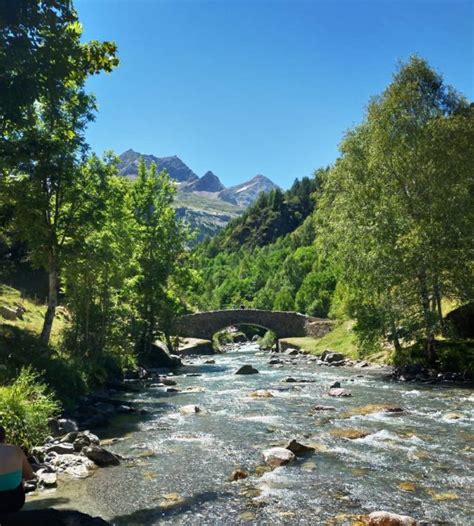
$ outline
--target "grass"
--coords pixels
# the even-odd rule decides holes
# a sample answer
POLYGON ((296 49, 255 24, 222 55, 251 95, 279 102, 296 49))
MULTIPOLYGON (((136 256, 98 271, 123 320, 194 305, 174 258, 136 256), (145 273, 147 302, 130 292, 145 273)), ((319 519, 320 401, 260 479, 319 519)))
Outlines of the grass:
POLYGON ((75 356, 67 355, 61 347, 62 334, 68 324, 68 313, 63 307, 59 307, 53 324, 53 328, 49 345, 44 345, 39 338, 42 328, 46 307, 33 299, 23 295, 15 288, 0 284, 0 304, 13 308, 18 305, 23 306, 26 310, 21 319, 7 320, 0 316, 0 384, 8 385, 26 368, 37 374, 49 387, 66 406, 78 396, 85 393, 87 388, 87 367, 92 364, 75 356))
MULTIPOLYGON (((360 358, 357 348, 357 344, 355 335, 352 329, 354 322, 349 320, 336 325, 334 329, 323 337, 318 339, 311 337, 301 337, 287 338, 280 340, 290 345, 301 349, 311 354, 318 355, 322 354, 324 350, 328 349, 342 354, 346 357, 353 360, 360 358)), ((378 363, 387 363, 391 361, 391 355, 390 351, 381 351, 364 358, 368 361, 378 363)))
MULTIPOLYGON (((12 287, 5 285, 0 285, 0 304, 12 308, 20 304, 26 311, 21 318, 13 321, 7 320, 0 316, 0 330, 10 327, 15 327, 29 332, 38 337, 41 333, 44 317, 46 310, 46 306, 42 305, 27 297, 22 297, 20 291, 12 287)), ((51 336, 51 343, 53 346, 57 344, 67 322, 67 315, 63 309, 59 308, 54 321, 51 336)))
POLYGON ((324 350, 329 349, 332 351, 340 353, 351 359, 356 359, 358 355, 356 345, 355 335, 352 330, 352 321, 345 321, 336 327, 330 332, 323 337, 318 339, 311 337, 299 337, 282 339, 284 342, 299 348, 311 354, 320 355, 324 350))

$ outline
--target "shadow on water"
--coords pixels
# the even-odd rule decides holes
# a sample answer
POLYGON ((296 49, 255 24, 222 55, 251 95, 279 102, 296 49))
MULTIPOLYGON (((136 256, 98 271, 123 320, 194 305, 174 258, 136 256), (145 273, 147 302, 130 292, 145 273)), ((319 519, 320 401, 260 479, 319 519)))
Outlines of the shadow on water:
POLYGON ((116 516, 112 519, 113 524, 124 526, 144 526, 156 524, 158 520, 176 517, 191 510, 195 511, 200 506, 209 502, 213 502, 223 498, 230 497, 232 494, 228 492, 203 492, 191 497, 181 499, 174 504, 170 500, 170 505, 159 505, 153 508, 148 508, 136 511, 126 515, 116 516))

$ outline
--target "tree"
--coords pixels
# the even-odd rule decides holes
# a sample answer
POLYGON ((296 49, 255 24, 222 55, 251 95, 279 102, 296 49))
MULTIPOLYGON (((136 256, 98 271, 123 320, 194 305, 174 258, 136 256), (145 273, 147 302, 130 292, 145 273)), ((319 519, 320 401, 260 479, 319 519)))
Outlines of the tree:
POLYGON ((158 173, 154 163, 147 169, 142 158, 139 165, 138 176, 132 191, 132 203, 136 225, 134 242, 136 251, 137 273, 134 285, 136 306, 140 328, 139 347, 141 351, 147 352, 160 331, 169 337, 170 323, 175 311, 179 297, 177 281, 182 271, 186 274, 182 281, 186 281, 188 277, 184 263, 187 257, 185 249, 187 234, 177 217, 172 205, 176 190, 173 183, 165 171, 158 173))
POLYGON ((85 92, 84 86, 88 76, 104 71, 111 71, 118 63, 115 44, 107 42, 80 43, 82 29, 71 2, 66 0, 21 0, 17 2, 7 2, 2 11, 2 25, 0 29, 0 85, 2 92, 0 107, 0 175, 6 176, 3 186, 3 194, 13 201, 20 235, 27 241, 35 262, 45 267, 49 276, 48 305, 41 336, 46 344, 49 340, 57 304, 62 252, 72 235, 90 215, 92 205, 83 192, 86 185, 81 165, 87 148, 84 135, 86 124, 92 119, 95 108, 94 98, 85 92))
POLYGON ((474 112, 465 99, 444 83, 441 76, 431 69, 422 58, 412 57, 407 64, 402 64, 387 89, 370 103, 365 121, 347 134, 341 146, 341 156, 332 170, 323 177, 323 190, 318 202, 319 246, 331 259, 339 278, 349 291, 348 305, 362 332, 379 337, 390 337, 399 349, 401 332, 408 339, 422 339, 427 363, 435 363, 435 336, 442 322, 441 297, 464 299, 472 295, 474 287, 472 273, 473 266, 474 182, 472 168, 474 160, 474 112))
POLYGON ((134 259, 134 221, 131 203, 131 184, 128 179, 118 176, 115 159, 107 158, 103 161, 93 155, 85 168, 89 171, 87 196, 93 199, 100 214, 96 214, 96 218, 92 229, 75 236, 74 243, 70 244, 64 266, 63 276, 65 293, 67 304, 72 314, 72 322, 66 334, 67 348, 77 355, 91 358, 98 354, 111 349, 123 349, 130 345, 128 335, 131 316, 129 300, 130 292, 129 282, 133 273, 134 259))

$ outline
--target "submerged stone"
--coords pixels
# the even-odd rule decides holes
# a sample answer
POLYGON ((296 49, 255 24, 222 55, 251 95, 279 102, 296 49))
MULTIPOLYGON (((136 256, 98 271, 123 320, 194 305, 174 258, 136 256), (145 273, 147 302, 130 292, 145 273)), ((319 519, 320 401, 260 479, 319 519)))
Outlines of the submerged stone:
POLYGON ((400 515, 384 511, 372 512, 374 513, 369 514, 368 519, 368 526, 416 526, 417 524, 415 519, 409 516, 404 515, 400 515))
POLYGON ((349 391, 345 389, 341 388, 332 388, 328 390, 328 395, 334 397, 351 397, 352 393, 349 391))
POLYGON ((246 470, 239 468, 235 470, 234 470, 230 478, 231 481, 236 481, 247 478, 249 475, 249 474, 246 470))
POLYGON ((342 418, 349 418, 353 416, 363 416, 375 413, 400 413, 404 411, 403 408, 397 406, 386 404, 370 404, 362 406, 353 408, 346 412, 341 415, 342 418))
POLYGON ((330 434, 335 437, 344 438, 353 440, 363 438, 371 434, 371 432, 357 429, 347 428, 338 428, 330 431, 330 434))
POLYGON ((270 398, 274 397, 274 396, 271 391, 262 389, 261 390, 257 390, 250 393, 249 396, 253 398, 270 398))

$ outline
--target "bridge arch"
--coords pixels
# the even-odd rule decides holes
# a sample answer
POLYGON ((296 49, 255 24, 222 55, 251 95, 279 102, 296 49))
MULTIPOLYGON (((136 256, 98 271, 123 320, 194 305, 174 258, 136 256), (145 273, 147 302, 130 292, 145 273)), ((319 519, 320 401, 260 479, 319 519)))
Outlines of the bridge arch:
POLYGON ((320 337, 330 331, 332 327, 329 320, 311 317, 296 312, 274 311, 251 309, 228 309, 195 313, 178 317, 173 321, 172 328, 175 335, 192 338, 211 339, 213 334, 230 326, 246 325, 244 324, 259 326, 274 332, 278 338, 309 336, 320 337))

